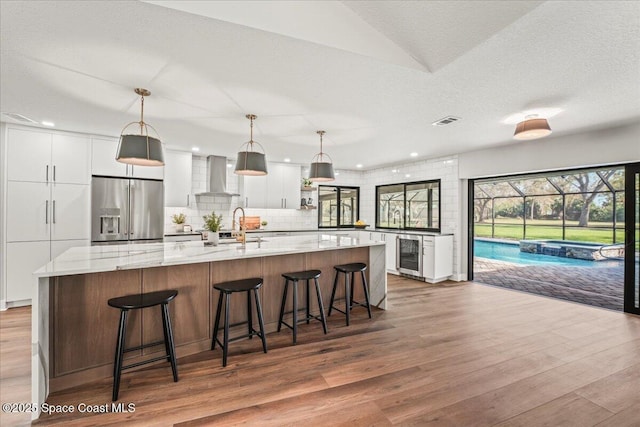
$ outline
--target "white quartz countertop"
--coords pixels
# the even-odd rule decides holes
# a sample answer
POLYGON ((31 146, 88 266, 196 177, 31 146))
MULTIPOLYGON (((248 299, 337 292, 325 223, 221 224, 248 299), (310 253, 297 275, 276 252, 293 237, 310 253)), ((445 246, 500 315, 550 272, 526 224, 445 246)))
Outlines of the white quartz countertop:
POLYGON ((268 237, 260 242, 248 242, 245 249, 239 244, 221 244, 217 246, 207 246, 201 241, 114 245, 71 248, 33 273, 38 277, 48 277, 132 269, 197 263, 237 259, 302 253, 349 248, 385 245, 382 242, 342 235, 319 234, 315 235, 277 237, 268 237))

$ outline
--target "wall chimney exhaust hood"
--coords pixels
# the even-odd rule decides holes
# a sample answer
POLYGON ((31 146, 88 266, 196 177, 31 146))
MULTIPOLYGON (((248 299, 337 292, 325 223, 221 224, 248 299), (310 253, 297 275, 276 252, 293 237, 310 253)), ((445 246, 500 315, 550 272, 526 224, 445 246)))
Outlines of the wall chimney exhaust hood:
POLYGON ((218 196, 238 196, 241 194, 235 193, 227 192, 227 161, 226 157, 212 155, 207 157, 207 169, 206 190, 205 192, 197 193, 197 195, 218 196))

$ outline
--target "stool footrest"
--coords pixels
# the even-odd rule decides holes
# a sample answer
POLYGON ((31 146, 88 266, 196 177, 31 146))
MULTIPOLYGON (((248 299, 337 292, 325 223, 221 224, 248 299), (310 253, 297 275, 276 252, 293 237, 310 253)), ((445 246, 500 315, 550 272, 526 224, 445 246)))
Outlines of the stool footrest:
POLYGON ((128 352, 142 349, 156 346, 165 344, 164 341, 157 341, 157 342, 146 344, 134 347, 128 348, 123 350, 123 352, 128 352))
MULTIPOLYGON (((249 338, 255 336, 261 336, 261 332, 260 332, 256 330, 252 330, 251 334, 246 334, 228 339, 228 342, 231 342, 236 341, 242 339, 249 338)), ((215 341, 219 344, 221 348, 225 348, 224 347, 223 343, 218 339, 220 338, 214 337, 215 341)))
POLYGON ((155 358, 144 361, 139 362, 124 366, 121 369, 123 370, 135 367, 140 366, 158 361, 163 360, 169 361, 171 356, 167 355, 163 355, 155 358))

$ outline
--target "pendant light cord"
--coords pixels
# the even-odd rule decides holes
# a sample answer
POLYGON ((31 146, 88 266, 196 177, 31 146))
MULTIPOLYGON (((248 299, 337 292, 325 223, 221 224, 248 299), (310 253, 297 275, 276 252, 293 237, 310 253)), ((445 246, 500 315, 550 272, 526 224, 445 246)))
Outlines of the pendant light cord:
POLYGON ((144 126, 143 113, 144 115, 144 95, 141 95, 141 112, 140 127, 140 131, 141 135, 143 134, 144 126))

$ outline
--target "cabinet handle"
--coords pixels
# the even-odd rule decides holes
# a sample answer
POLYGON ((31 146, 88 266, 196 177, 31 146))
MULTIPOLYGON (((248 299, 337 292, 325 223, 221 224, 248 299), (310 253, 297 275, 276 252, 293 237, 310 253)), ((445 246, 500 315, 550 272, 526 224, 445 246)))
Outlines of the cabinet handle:
POLYGON ((187 208, 189 205, 189 193, 187 196, 187 208))
POLYGON ((245 197, 245 207, 248 207, 248 197, 245 197))
MULTIPOLYGON (((56 179, 56 167, 57 166, 53 165, 53 180, 55 183, 56 179)), ((54 202, 54 207, 55 205, 55 200, 54 202)))
POLYGON ((282 200, 284 200, 284 207, 286 210, 287 204, 287 199, 286 198, 282 200))
POLYGON ((56 201, 54 199, 52 202, 52 223, 55 224, 56 222, 56 208, 55 210, 56 205, 56 201))
POLYGON ((46 182, 49 182, 49 165, 46 165, 46 182))
POLYGON ((48 219, 49 202, 50 201, 46 200, 45 217, 45 224, 49 224, 48 219))

